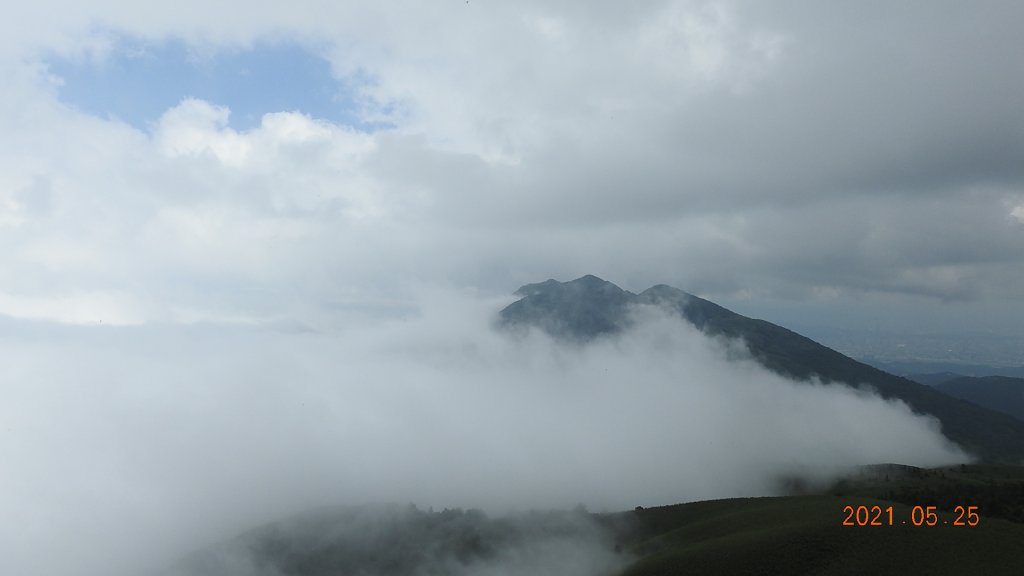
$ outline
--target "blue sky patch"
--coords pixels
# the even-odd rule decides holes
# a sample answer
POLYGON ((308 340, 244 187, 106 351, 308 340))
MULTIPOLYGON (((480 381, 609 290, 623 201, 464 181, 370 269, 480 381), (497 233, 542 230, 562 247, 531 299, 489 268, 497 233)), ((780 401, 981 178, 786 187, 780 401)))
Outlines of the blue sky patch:
POLYGON ((259 125, 262 115, 269 112, 298 111, 317 118, 367 131, 384 128, 382 124, 362 122, 355 90, 368 79, 356 77, 340 82, 332 76, 328 62, 305 47, 292 43, 260 43, 246 50, 226 49, 208 53, 198 53, 179 40, 149 43, 122 38, 103 62, 52 57, 45 61, 51 74, 62 79, 59 96, 62 101, 85 112, 102 117, 116 117, 146 131, 168 109, 191 97, 230 108, 230 126, 238 130, 245 130, 259 125))

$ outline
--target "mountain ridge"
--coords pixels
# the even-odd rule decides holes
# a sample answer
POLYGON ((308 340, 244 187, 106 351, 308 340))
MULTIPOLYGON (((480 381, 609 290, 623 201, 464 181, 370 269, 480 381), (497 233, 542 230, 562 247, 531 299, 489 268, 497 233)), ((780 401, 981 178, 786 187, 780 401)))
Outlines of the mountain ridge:
POLYGON ((825 382, 841 383, 852 387, 871 386, 882 398, 903 400, 915 413, 932 415, 939 420, 947 437, 984 461, 1015 463, 1024 462, 1024 423, 1006 414, 957 400, 932 388, 883 371, 853 359, 793 331, 769 322, 740 315, 712 302, 665 284, 659 284, 637 294, 622 289, 612 283, 591 274, 566 282, 552 280, 525 285, 515 292, 522 297, 499 312, 499 323, 506 328, 514 330, 536 327, 559 339, 581 343, 622 332, 631 325, 630 307, 636 305, 655 305, 673 312, 709 336, 742 339, 756 360, 771 371, 798 380, 817 378, 825 382))
POLYGON ((1024 422, 1024 378, 1019 378, 999 376, 985 376, 981 377, 959 376, 937 384, 933 388, 951 396, 993 410, 1008 414, 1024 422))

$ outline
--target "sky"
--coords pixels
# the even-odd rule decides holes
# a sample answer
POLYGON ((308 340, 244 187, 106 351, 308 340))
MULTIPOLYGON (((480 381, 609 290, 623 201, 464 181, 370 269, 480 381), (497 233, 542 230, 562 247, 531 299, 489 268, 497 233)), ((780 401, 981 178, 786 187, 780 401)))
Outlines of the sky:
POLYGON ((268 112, 297 112, 330 122, 347 124, 358 129, 371 129, 376 126, 362 122, 352 92, 331 77, 330 63, 316 53, 315 49, 292 43, 265 41, 246 47, 197 50, 178 38, 156 41, 135 39, 112 33, 104 57, 86 58, 53 54, 44 58, 49 75, 59 79, 58 99, 85 113, 126 122, 142 130, 149 130, 169 108, 176 107, 185 97, 220 103, 229 108, 228 126, 240 130, 250 130, 259 126, 263 115, 268 112))
POLYGON ((664 282, 773 322, 866 328, 1021 332, 1024 289, 1024 120, 1018 112, 1024 84, 1017 27, 1022 9, 1010 2, 865 4, 855 10, 797 2, 718 2, 560 3, 430 2, 368 7, 346 2, 301 2, 287 8, 211 2, 139 7, 120 2, 90 2, 87 7, 43 1, 21 8, 3 25, 0 58, 4 71, 0 195, 0 313, 17 318, 115 323, 219 321, 317 323, 351 309, 398 313, 415 306, 410 285, 444 285, 504 296, 524 283, 594 274, 635 291, 664 282))
MULTIPOLYGON (((476 499, 468 484, 435 477, 436 490, 359 473, 340 496, 328 490, 351 470, 327 457, 346 436, 377 425, 384 456, 435 454, 458 438, 452 469, 460 471, 503 436, 486 434, 474 445, 475 424, 522 422, 541 403, 541 431, 569 452, 591 444, 606 422, 586 421, 579 432, 559 428, 558 410, 580 400, 570 394, 552 401, 542 387, 516 395, 477 382, 577 383, 595 379, 604 352, 621 375, 653 362, 636 333, 615 349, 551 360, 545 343, 509 344, 491 333, 488 320, 521 284, 594 274, 635 292, 663 282, 783 326, 816 325, 846 330, 963 331, 1024 337, 1024 37, 1024 5, 1010 2, 861 2, 847 6, 805 1, 493 1, 248 3, 37 0, 12 9, 0 24, 0 389, 6 398, 0 410, 0 504, 22 520, 0 528, 0 542, 18 542, 19 553, 0 553, 0 573, 59 574, 67 558, 108 575, 126 538, 149 561, 322 499, 394 498, 444 502, 476 499), (56 535, 92 534, 63 559, 46 557, 56 535), (204 533, 190 530, 213 501, 225 507, 204 533), (416 417, 429 429, 449 420, 453 428, 417 438, 416 417), (403 386, 416 388, 429 402, 403 400, 403 386), (465 419, 497 404, 512 411, 465 419), (274 441, 266 451, 254 450, 267 430, 274 441), (88 531, 95 517, 108 517, 103 531, 88 531), (317 471, 275 476, 272 470, 317 471)), ((777 461, 828 468, 890 453, 861 454, 835 434, 840 460, 818 454, 809 464, 791 446, 807 429, 772 428, 763 436, 787 447, 739 472, 723 460, 682 493, 637 481, 635 493, 679 498, 766 490, 777 461), (721 484, 713 475, 752 478, 750 485, 721 484)), ((629 442, 581 457, 562 477, 528 473, 560 460, 528 437, 496 451, 514 464, 495 470, 524 475, 524 493, 507 495, 508 506, 533 498, 557 505, 610 454, 647 466, 629 442)), ((695 406, 738 428, 678 430, 758 453, 733 392, 754 377, 694 343, 693 363, 715 383, 695 406)), ((914 440, 892 448, 942 461, 956 458, 927 421, 908 420, 903 408, 833 391, 812 396, 800 413, 830 405, 868 410, 883 435, 895 430, 914 440)), ((651 399, 684 368, 662 357, 650 368, 651 399)), ((631 506, 637 501, 595 484, 588 494, 596 505, 631 506)), ((611 387, 589 407, 597 416, 624 402, 611 387)), ((770 414, 787 415, 802 394, 770 414)), ((478 484, 496 486, 498 472, 478 484)))

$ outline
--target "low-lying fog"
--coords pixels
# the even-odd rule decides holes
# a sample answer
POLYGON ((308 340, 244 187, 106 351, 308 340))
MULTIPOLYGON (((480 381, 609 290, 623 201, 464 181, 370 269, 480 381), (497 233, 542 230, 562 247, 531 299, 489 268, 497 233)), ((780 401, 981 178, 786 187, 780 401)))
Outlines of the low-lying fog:
POLYGON ((354 321, 332 332, 286 331, 252 327, 59 327, 9 322, 0 327, 0 376, 5 392, 0 408, 0 511, 0 572, 5 574, 107 576, 138 572, 168 563, 183 553, 303 509, 325 505, 394 502, 421 506, 479 508, 493 514, 534 508, 586 506, 590 511, 612 511, 701 499, 776 493, 781 476, 797 473, 821 478, 854 464, 892 462, 929 466, 965 460, 965 455, 940 436, 936 421, 914 415, 904 406, 844 387, 792 382, 765 371, 743 355, 741 345, 708 339, 690 326, 650 308, 636 311, 641 321, 625 335, 581 347, 558 344, 540 333, 512 336, 494 329, 495 314, 505 302, 437 291, 422 298, 420 313, 400 319, 354 321))

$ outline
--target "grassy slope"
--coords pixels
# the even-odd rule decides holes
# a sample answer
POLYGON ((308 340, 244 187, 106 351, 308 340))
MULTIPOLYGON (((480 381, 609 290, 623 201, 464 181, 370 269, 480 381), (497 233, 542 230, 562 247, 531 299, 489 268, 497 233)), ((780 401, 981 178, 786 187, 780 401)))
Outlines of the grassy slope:
POLYGON ((853 494, 895 501, 910 505, 921 504, 931 504, 946 510, 952 510, 956 506, 976 506, 988 516, 1024 523, 1024 468, 1015 466, 974 464, 927 469, 890 464, 864 468, 867 474, 838 482, 830 492, 836 495, 853 494))
MULTIPOLYGON (((684 574, 805 574, 828 575, 865 574, 1024 574, 1024 525, 983 517, 978 527, 910 526, 911 507, 863 497, 802 496, 796 497, 737 499, 692 503, 633 511, 636 524, 628 537, 632 551, 643 557, 624 572, 622 576, 650 576, 684 574), (843 507, 847 505, 893 505, 896 523, 907 520, 907 525, 872 527, 842 527, 843 507)), ((952 522, 956 515, 941 511, 940 520, 952 522)))
POLYGON ((478 511, 425 511, 409 506, 366 506, 316 510, 254 530, 238 539, 198 553, 183 561, 175 574, 222 576, 254 574, 248 567, 238 568, 239 553, 271 573, 292 576, 451 574, 451 566, 465 566, 468 573, 497 573, 503 558, 525 557, 561 544, 574 551, 609 546, 633 559, 621 576, 650 576, 684 574, 1024 574, 1024 467, 1001 465, 972 465, 925 469, 893 464, 862 467, 857 474, 832 486, 829 494, 770 498, 747 498, 697 502, 607 514, 550 511, 493 519, 478 511), (842 526, 846 506, 894 506, 894 526, 842 526), (951 510, 956 505, 977 506, 982 517, 979 527, 942 525, 958 517, 951 510), (940 525, 913 527, 911 510, 914 505, 939 507, 940 525))

